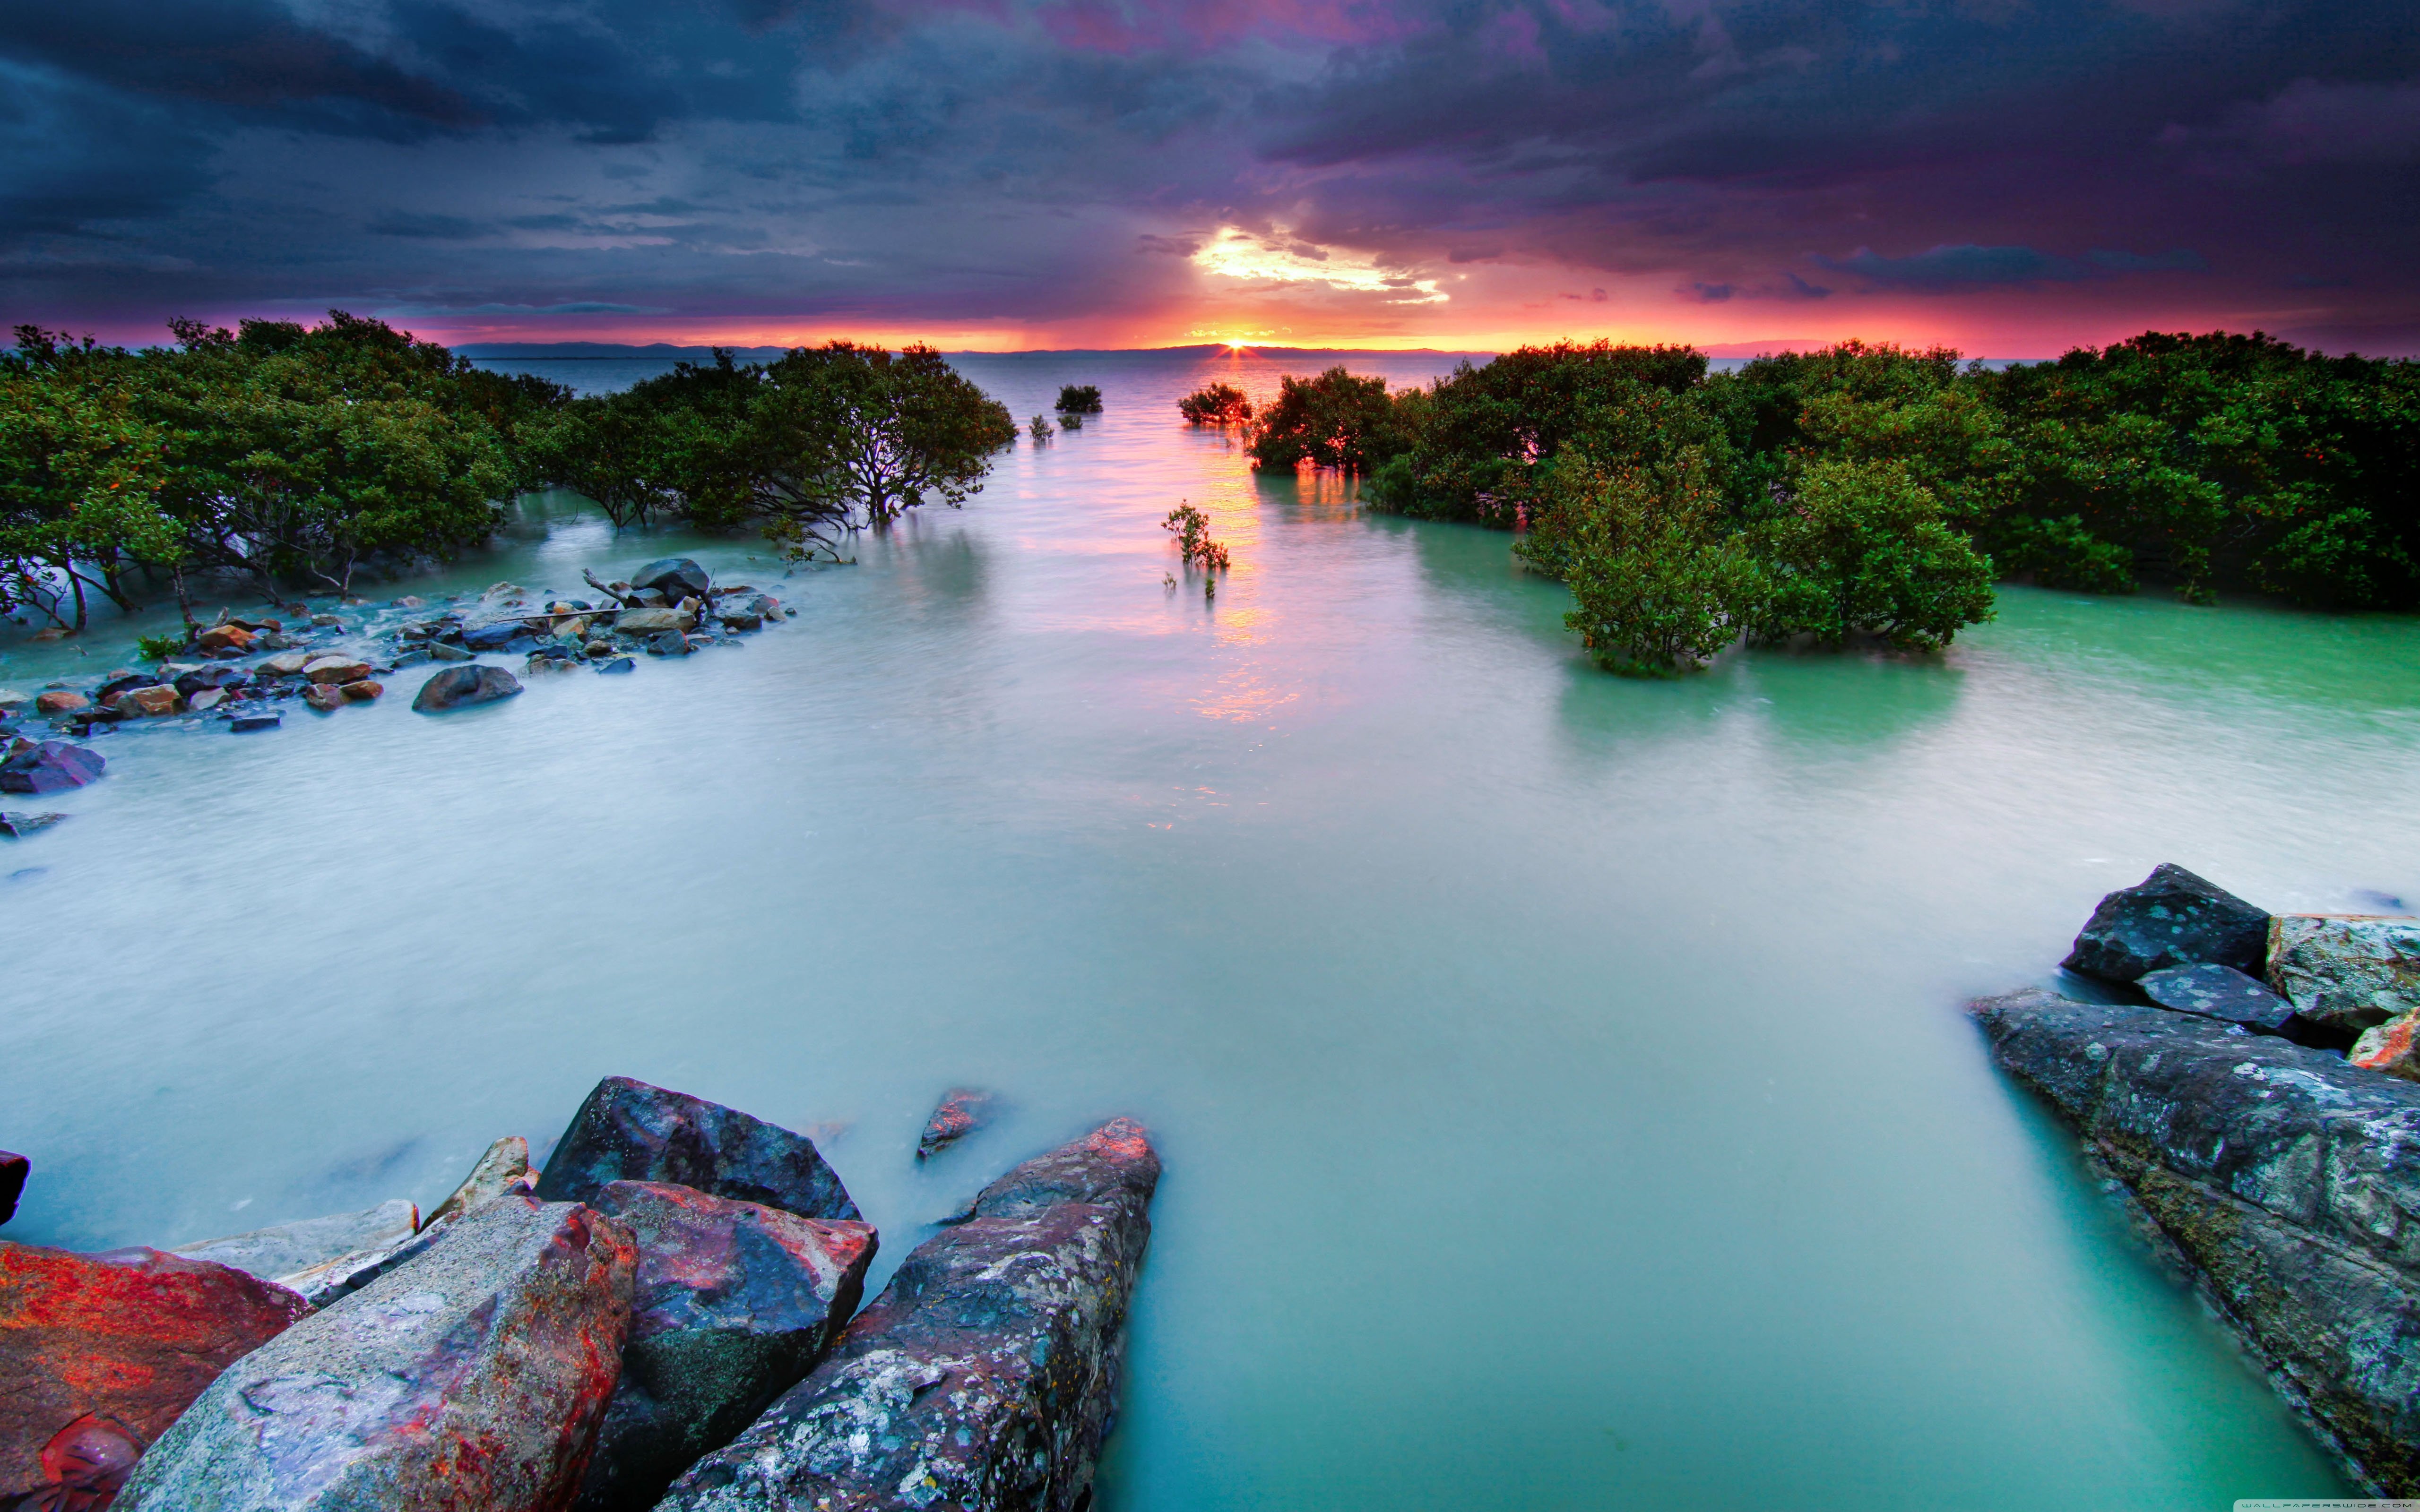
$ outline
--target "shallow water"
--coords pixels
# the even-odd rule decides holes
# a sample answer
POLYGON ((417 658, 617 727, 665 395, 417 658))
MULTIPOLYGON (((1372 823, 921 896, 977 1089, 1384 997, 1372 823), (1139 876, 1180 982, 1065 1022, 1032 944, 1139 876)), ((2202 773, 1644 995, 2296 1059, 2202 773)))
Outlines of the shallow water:
MULTIPOLYGON (((509 703, 434 720, 410 713, 411 670, 385 702, 255 736, 156 729, 107 736, 108 780, 51 801, 74 821, 0 853, 11 1011, 0 1022, 8 1100, 0 1143, 34 1155, 35 1183, 8 1238, 85 1246, 178 1242, 406 1195, 430 1206, 499 1133, 549 1141, 599 1074, 632 1073, 816 1132, 896 1259, 988 1175, 1115 1112, 1145 1119, 1169 1161, 1102 1504, 1113 1508, 2224 1508, 2236 1498, 2335 1495, 2336 1475, 2220 1331, 2131 1243, 2055 1126, 1991 1071, 1961 997, 2045 979, 2098 895, 2175 858, 2273 908, 2374 904, 2358 888, 2420 899, 2420 624, 2017 591, 1939 662, 1757 653, 1670 685, 1606 677, 1560 627, 1561 590, 1513 570, 1503 534, 1364 515, 1332 481, 1255 480, 1229 440, 1176 424, 1171 401, 1217 363, 1064 356, 965 361, 1022 418, 1070 380, 1101 383, 1109 413, 1041 451, 1022 442, 968 510, 918 516, 845 567, 777 579, 745 543, 613 535, 566 500, 534 501, 509 545, 436 585, 554 587, 676 548, 780 593, 800 614, 739 649, 535 685, 509 703), (935 1097, 961 1081, 999 1088, 1013 1113, 926 1168, 910 1152, 935 1097), (1206 509, 1236 565, 1207 604, 1156 522, 1181 498, 1206 509)), ((130 626, 76 648, 8 645, 0 680, 19 687, 122 655, 130 626)))

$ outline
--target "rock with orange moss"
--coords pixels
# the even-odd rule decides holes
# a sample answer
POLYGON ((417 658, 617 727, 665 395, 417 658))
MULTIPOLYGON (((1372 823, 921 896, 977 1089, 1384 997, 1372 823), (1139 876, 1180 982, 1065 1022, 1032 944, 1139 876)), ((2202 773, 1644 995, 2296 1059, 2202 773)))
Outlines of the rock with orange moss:
POLYGON ((774 1508, 955 1508, 959 1512, 1074 1512, 1091 1504, 1094 1469, 1115 1409, 1124 1321, 1143 1259, 1159 1163, 1140 1125, 1121 1119, 1052 1153, 1023 1164, 984 1190, 967 1215, 913 1252, 880 1297, 847 1328, 834 1354, 726 1447, 703 1459, 673 1486, 659 1512, 733 1512, 774 1508))
POLYGON ((2412 1081, 2420 1081, 2420 1014, 2407 1014, 2364 1032, 2348 1057, 2352 1064, 2412 1081))
MULTIPOLYGON (((309 1310, 300 1295, 230 1267, 138 1247, 92 1255, 0 1241, 0 1506, 20 1496, 45 1494, 62 1501, 61 1467, 101 1464, 84 1480, 109 1479, 108 1465, 128 1459, 166 1430, 224 1368, 286 1331, 309 1310), (123 1451, 102 1442, 113 1435, 124 1443, 123 1451)), ((103 1494, 88 1484, 78 1494, 103 1494)))
POLYGON ((116 1503, 122 1512, 336 1512, 337 1508, 413 1512, 563 1512, 575 1493, 616 1380, 628 1320, 635 1250, 626 1227, 590 1209, 506 1196, 465 1216, 427 1254, 307 1319, 222 1374, 146 1455, 116 1503))
POLYGON ((681 1185, 615 1181, 597 1195, 596 1207, 629 1226, 639 1249, 631 1335, 624 1351, 624 1374, 607 1412, 578 1504, 585 1512, 639 1512, 653 1507, 676 1476, 701 1456, 721 1446, 822 1359, 857 1306, 876 1243, 873 1229, 863 1222, 812 1220, 759 1204, 714 1196, 681 1185))

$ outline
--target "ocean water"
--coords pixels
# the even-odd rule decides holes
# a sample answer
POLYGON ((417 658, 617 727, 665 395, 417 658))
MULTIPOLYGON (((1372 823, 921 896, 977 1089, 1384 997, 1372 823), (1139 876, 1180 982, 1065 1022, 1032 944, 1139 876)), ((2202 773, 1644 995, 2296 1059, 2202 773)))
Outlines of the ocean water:
MULTIPOLYGON (((2337 1474, 2219 1327, 2134 1244, 2056 1124, 1989 1067, 1962 998, 2044 980, 2099 895, 2175 859, 2273 909, 2420 898, 2420 624, 2014 589, 1943 658, 1751 653, 1671 684, 1606 677, 1562 627, 1563 591, 1514 568, 1505 534, 1372 515, 1333 477, 1255 477, 1230 437, 1180 424, 1174 397, 1211 376, 1273 389, 1273 365, 1249 355, 1043 354, 962 361, 1023 419, 1070 381, 1100 384, 1108 411, 1043 448, 1022 439, 973 501, 858 541, 856 565, 788 574, 747 541, 621 534, 566 496, 525 500, 494 552, 370 596, 473 593, 500 579, 555 592, 675 550, 775 592, 799 613, 747 643, 621 677, 541 680, 510 702, 434 720, 411 714, 411 669, 384 702, 251 737, 164 727, 107 735, 108 779, 51 800, 71 822, 0 851, 2 1145, 34 1156, 34 1183, 8 1238, 84 1247, 177 1242, 405 1196, 432 1206, 499 1134, 548 1144, 597 1076, 642 1076, 814 1133, 883 1236, 883 1273, 991 1175, 1116 1113, 1145 1120, 1168 1162, 1099 1506, 1110 1508, 2224 1509, 2238 1498, 2338 1495, 2337 1474), (926 1167, 911 1152, 934 1099, 959 1083, 999 1091, 1003 1117, 926 1167), (1158 521, 1181 501, 1204 509, 1235 564, 1207 599, 1158 521)), ((126 660, 142 620, 54 646, 0 641, 0 681, 19 687, 126 660)), ((1353 362, 1408 383, 1451 359, 1399 354, 1353 362)))

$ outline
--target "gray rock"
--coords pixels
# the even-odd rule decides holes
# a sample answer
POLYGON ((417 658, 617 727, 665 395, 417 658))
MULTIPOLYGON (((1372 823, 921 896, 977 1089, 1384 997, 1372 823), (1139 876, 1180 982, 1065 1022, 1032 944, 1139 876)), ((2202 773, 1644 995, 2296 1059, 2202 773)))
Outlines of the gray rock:
POLYGON ((2077 1003, 2040 990, 1971 1003, 1999 1065, 2043 1095, 2081 1130, 2091 1153, 2124 1181, 2144 1215, 2198 1273, 2207 1292, 2323 1434, 2364 1477, 2396 1497, 2420 1496, 2420 1087, 2350 1066, 2329 1053, 2162 1008, 2077 1003))
POLYGON ((2209 963, 2166 968, 2143 975, 2135 983, 2153 1002, 2169 1009, 2246 1026, 2266 1032, 2278 1032, 2293 1015, 2295 1008, 2257 980, 2229 966, 2209 963))
POLYGON ((638 569, 629 579, 637 588, 658 591, 671 603, 691 595, 703 599, 711 590, 711 578, 704 567, 690 559, 675 558, 651 562, 638 569))
POLYGON ((538 1182, 537 1195, 548 1201, 593 1201, 607 1183, 628 1180, 686 1185, 712 1195, 765 1204, 808 1218, 854 1220, 861 1216, 840 1180, 807 1137, 720 1104, 624 1077, 607 1077, 594 1088, 558 1142, 538 1182))
POLYGON ((2268 935, 2269 980, 2304 1020, 2334 1031, 2355 1035, 2420 1008, 2420 918, 2390 916, 2283 915, 2272 919, 2268 935))
POLYGON ((431 641, 423 648, 430 659, 444 662, 466 662, 473 659, 473 653, 461 646, 442 641, 431 641))
POLYGON ((689 639, 678 632, 668 630, 651 637, 647 641, 645 649, 651 656, 686 656, 690 654, 691 646, 689 639))
POLYGON ((634 671, 636 663, 633 658, 627 656, 618 656, 596 665, 595 671, 600 674, 620 674, 634 671))
POLYGON ((427 1226, 432 1227, 477 1209, 514 1191, 529 1192, 535 1187, 535 1176, 530 1165, 528 1140, 517 1134, 496 1139, 458 1187, 430 1212, 427 1226))
POLYGON ((65 821, 70 816, 59 812, 37 812, 16 811, 0 813, 0 838, 23 839, 65 821))
POLYGON ((608 1411, 577 1506, 587 1512, 652 1508, 675 1477, 699 1457, 722 1445, 821 1360, 857 1306, 876 1245, 874 1231, 864 1223, 814 1221, 762 1205, 713 1196, 680 1185, 616 1181, 601 1190, 595 1206, 629 1227, 640 1251, 631 1325, 621 1381, 608 1411))
POLYGON ((2149 971, 2183 964, 2216 962, 2252 974, 2260 971, 2269 917, 2261 910, 2174 864, 2163 862, 2142 884, 2104 895, 2063 964, 2069 969, 2114 981, 2132 981, 2149 971))
POLYGON ((236 1235, 177 1245, 172 1252, 190 1258, 213 1261, 302 1290, 287 1278, 358 1250, 387 1247, 413 1234, 419 1227, 417 1207, 398 1197, 365 1211, 297 1221, 236 1235))
POLYGON ((643 638, 651 637, 665 632, 685 632, 694 627, 696 617, 681 609, 662 608, 624 610, 616 619, 613 627, 619 633, 643 638))
POLYGON ((232 718, 229 725, 230 733, 248 733, 278 729, 283 721, 280 715, 271 713, 239 715, 232 718))
POLYGON ((575 1490, 615 1382, 628 1330, 636 1250, 625 1227, 586 1208, 506 1197, 468 1215, 419 1261, 307 1318, 225 1370, 146 1455, 116 1503, 118 1512, 513 1512, 562 1508, 575 1490))
POLYGON ((505 670, 482 664, 449 667, 432 675, 422 686, 412 706, 415 712, 437 712, 505 699, 522 692, 522 685, 505 670))
POLYGON ((1140 1127, 1122 1119, 1051 1154, 1024 1164, 983 1191, 968 1216, 917 1248, 876 1301, 849 1326, 832 1355, 726 1447, 702 1459, 675 1484, 659 1512, 954 1508, 960 1512, 1077 1512, 1091 1505, 1093 1471, 1114 1412, 1124 1322, 1149 1238, 1148 1206, 1160 1167, 1140 1127))

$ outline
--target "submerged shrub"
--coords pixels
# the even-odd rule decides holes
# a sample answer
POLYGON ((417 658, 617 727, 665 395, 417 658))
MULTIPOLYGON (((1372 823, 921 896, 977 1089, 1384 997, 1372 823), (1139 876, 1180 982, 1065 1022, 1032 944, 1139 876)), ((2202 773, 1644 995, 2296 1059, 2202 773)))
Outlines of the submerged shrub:
POLYGON ((1339 365, 1312 378, 1282 377, 1278 400, 1264 409, 1249 449, 1258 468, 1290 471, 1305 462, 1357 473, 1371 472, 1399 447, 1392 404, 1383 377, 1357 377, 1339 365))
POLYGON ((1939 501, 1901 463, 1825 459, 1807 464, 1787 511, 1755 527, 1747 537, 1764 578, 1745 626, 1761 640, 1779 640, 1805 634, 1836 647, 1854 634, 1870 634, 1904 650, 1936 650, 1948 644, 1960 628, 1993 618, 1993 566, 1963 535, 1943 522, 1939 501))
POLYGON ((1196 424, 1227 424, 1247 423, 1252 418, 1253 407, 1242 391, 1225 382, 1213 382, 1178 400, 1178 408, 1185 420, 1196 424))
POLYGON ((1102 396, 1097 385, 1067 385, 1063 386, 1055 408, 1060 411, 1070 414, 1097 413, 1103 409, 1102 396))

